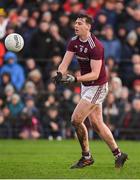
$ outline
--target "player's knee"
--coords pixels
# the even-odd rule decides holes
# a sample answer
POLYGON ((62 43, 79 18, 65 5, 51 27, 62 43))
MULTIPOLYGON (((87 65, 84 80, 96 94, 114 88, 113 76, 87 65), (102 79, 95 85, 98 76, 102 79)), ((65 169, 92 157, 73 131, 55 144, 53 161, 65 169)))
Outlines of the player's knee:
POLYGON ((80 114, 76 113, 75 112, 72 116, 71 121, 72 125, 75 127, 79 126, 82 122, 82 116, 80 114))

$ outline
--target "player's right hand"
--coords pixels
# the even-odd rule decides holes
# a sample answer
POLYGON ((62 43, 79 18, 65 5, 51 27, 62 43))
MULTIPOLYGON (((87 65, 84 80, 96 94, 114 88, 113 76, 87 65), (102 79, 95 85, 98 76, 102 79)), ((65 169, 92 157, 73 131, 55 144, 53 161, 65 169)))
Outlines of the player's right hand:
POLYGON ((62 73, 61 72, 57 72, 57 75, 52 78, 52 81, 56 84, 60 83, 62 79, 62 73))

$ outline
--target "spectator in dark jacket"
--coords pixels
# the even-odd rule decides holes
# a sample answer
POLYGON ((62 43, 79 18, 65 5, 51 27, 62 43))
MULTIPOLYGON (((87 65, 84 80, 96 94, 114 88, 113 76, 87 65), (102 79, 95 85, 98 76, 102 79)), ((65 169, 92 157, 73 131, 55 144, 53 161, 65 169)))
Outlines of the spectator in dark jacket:
POLYGON ((47 116, 44 116, 43 121, 44 132, 45 138, 46 136, 49 140, 53 140, 53 138, 57 138, 55 139, 60 140, 62 139, 62 133, 61 122, 62 124, 61 120, 58 115, 59 115, 58 110, 58 108, 54 106, 51 106, 48 110, 47 116))
POLYGON ((39 27, 38 31, 34 33, 31 39, 30 45, 31 55, 32 57, 40 59, 43 58, 50 58, 52 56, 53 52, 54 45, 53 43, 54 41, 52 36, 49 32, 49 24, 47 22, 43 21, 41 21, 39 25, 39 27))

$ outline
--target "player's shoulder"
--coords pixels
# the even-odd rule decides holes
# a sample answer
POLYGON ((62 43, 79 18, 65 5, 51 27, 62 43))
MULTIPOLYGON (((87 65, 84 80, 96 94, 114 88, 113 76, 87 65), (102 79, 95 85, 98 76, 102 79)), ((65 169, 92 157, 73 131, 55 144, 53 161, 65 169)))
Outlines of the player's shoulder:
POLYGON ((91 49, 96 48, 103 48, 101 41, 94 35, 92 34, 88 41, 89 41, 89 43, 91 47, 91 49))

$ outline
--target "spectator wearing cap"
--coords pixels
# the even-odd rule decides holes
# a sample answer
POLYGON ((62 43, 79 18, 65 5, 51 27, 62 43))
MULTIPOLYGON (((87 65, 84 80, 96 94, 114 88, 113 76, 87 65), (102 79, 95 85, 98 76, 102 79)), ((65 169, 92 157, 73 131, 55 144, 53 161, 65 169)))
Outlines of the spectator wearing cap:
POLYGON ((16 90, 20 91, 23 86, 25 80, 24 71, 21 65, 18 64, 17 61, 18 60, 16 54, 12 52, 7 52, 4 57, 5 65, 1 68, 0 73, 0 75, 3 75, 3 73, 9 73, 11 77, 11 81, 14 86, 16 89, 16 90))
POLYGON ((121 44, 119 40, 120 39, 118 39, 115 37, 113 27, 109 25, 106 25, 104 28, 104 39, 102 41, 104 47, 105 53, 105 58, 107 58, 111 56, 116 60, 116 63, 119 63, 120 61, 120 57, 122 52, 121 51, 121 44))
POLYGON ((48 12, 44 12, 42 16, 41 20, 47 22, 47 23, 51 23, 52 21, 52 17, 53 17, 51 13, 52 12, 46 11, 48 12))

